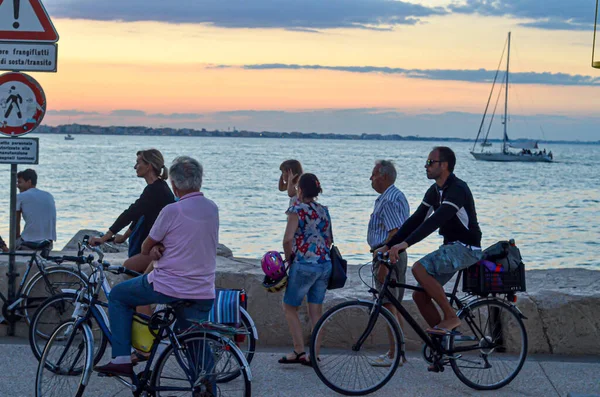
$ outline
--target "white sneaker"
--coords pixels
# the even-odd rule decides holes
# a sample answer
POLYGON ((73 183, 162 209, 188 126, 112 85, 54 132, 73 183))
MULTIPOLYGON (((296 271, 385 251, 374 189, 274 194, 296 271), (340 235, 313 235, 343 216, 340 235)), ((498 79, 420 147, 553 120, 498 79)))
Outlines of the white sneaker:
MULTIPOLYGON (((390 358, 388 354, 387 353, 382 355, 381 355, 374 359, 370 362, 370 365, 376 367, 391 367, 394 361, 394 358, 390 358)), ((401 358, 399 361, 399 366, 403 366, 403 361, 401 358)))

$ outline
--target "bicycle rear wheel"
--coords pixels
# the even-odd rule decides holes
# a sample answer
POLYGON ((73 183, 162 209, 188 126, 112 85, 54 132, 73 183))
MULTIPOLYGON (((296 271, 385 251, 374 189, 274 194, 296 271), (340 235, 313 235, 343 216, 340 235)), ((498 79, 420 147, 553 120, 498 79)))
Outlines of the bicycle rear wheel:
POLYGON ((55 295, 67 292, 74 292, 78 290, 88 282, 74 270, 71 268, 56 266, 46 268, 43 272, 37 272, 27 284, 23 292, 25 296, 22 306, 24 316, 28 325, 30 324, 32 318, 40 304, 48 298, 55 295))
MULTIPOLYGON (((241 324, 240 329, 244 332, 239 334, 227 335, 238 347, 244 355, 249 365, 252 359, 253 359, 256 347, 256 339, 254 335, 254 329, 253 331, 254 324, 248 313, 242 308, 240 312, 241 324)), ((217 382, 224 383, 231 381, 241 374, 240 372, 235 372, 225 371, 222 375, 217 378, 217 382)))
POLYGON ((191 395, 229 397, 251 397, 250 375, 247 362, 241 352, 231 341, 209 333, 201 332, 192 332, 177 337, 183 349, 176 352, 172 343, 163 351, 156 363, 152 374, 151 385, 157 397, 191 395), (225 383, 217 382, 217 378, 230 377, 234 375, 232 381, 225 383), (209 394, 212 387, 216 389, 213 394, 209 394))
POLYGON ((320 379, 330 388, 339 393, 347 395, 363 395, 371 393, 382 387, 391 379, 399 365, 400 355, 400 347, 403 341, 403 337, 394 317, 389 311, 382 307, 378 317, 372 319, 373 303, 358 301, 351 301, 342 303, 328 310, 320 319, 315 326, 311 339, 310 354, 314 369, 320 379), (361 337, 365 337, 364 343, 358 348, 357 343, 361 337), (381 359, 387 355, 390 359, 386 365, 381 359))
MULTIPOLYGON (((36 311, 31 320, 29 331, 29 344, 34 355, 38 360, 42 357, 43 350, 48 340, 54 331, 62 324, 70 319, 74 311, 77 294, 67 293, 56 295, 45 300, 36 311)), ((88 324, 91 328, 94 340, 94 364, 98 363, 102 357, 107 346, 107 338, 102 331, 95 318, 91 316, 88 324)))
POLYGON ((91 367, 92 354, 91 349, 91 343, 82 325, 74 327, 75 322, 69 321, 58 327, 53 334, 47 344, 38 366, 36 378, 36 397, 48 397, 81 396, 85 390, 84 380, 86 376, 86 369, 91 367))
POLYGON ((253 332, 255 328, 254 324, 248 312, 243 309, 240 309, 241 327, 246 333, 243 335, 238 335, 234 337, 236 344, 244 354, 247 361, 250 364, 254 356, 256 348, 256 338, 253 332))
POLYGON ((496 299, 488 299, 475 302, 466 306, 459 314, 462 324, 458 329, 463 335, 450 338, 449 350, 463 349, 466 351, 455 352, 450 360, 453 371, 461 381, 470 387, 479 390, 492 390, 501 388, 511 382, 518 374, 526 360, 528 343, 526 331, 521 317, 513 307, 508 304, 496 299))

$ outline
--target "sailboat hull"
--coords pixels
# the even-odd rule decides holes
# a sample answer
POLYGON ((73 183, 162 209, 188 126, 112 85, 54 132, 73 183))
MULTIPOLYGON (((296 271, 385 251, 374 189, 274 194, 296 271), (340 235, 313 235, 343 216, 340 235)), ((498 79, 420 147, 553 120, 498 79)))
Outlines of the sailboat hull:
POLYGON ((475 152, 470 152, 476 160, 484 161, 501 162, 553 162, 553 159, 546 155, 534 155, 517 153, 483 152, 479 153, 475 152))

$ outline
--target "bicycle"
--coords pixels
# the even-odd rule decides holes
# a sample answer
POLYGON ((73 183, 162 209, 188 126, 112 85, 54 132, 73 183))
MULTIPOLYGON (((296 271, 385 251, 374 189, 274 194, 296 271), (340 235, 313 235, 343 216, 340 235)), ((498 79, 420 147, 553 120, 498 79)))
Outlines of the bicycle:
MULTIPOLYGON (((179 301, 149 316, 137 315, 147 321, 154 336, 148 360, 144 369, 129 381, 120 377, 114 377, 136 397, 146 393, 154 396, 169 395, 164 392, 191 391, 198 396, 211 396, 211 388, 217 388, 220 396, 230 395, 225 393, 233 392, 237 395, 250 396, 251 371, 244 355, 232 340, 223 335, 243 332, 213 323, 208 330, 205 323, 195 325, 181 334, 175 333, 171 327, 175 320, 175 305, 186 303, 179 301), (213 365, 207 360, 197 360, 199 351, 204 359, 205 351, 212 351, 213 365), (160 345, 163 350, 153 366, 160 345), (165 344, 163 339, 167 339, 169 343, 165 344), (224 383, 234 379, 238 381, 224 383)), ((81 396, 89 382, 93 365, 103 356, 106 343, 101 343, 96 351, 90 323, 92 317, 101 329, 102 339, 110 343, 112 337, 98 304, 98 296, 105 280, 104 268, 106 264, 95 261, 91 264, 94 276, 90 275, 90 283, 78 292, 73 317, 55 330, 47 343, 38 366, 36 378, 36 396, 63 395, 81 396)))
POLYGON ((341 303, 329 309, 316 324, 311 337, 310 354, 314 369, 320 379, 331 389, 344 395, 365 395, 380 389, 393 377, 403 353, 404 336, 394 315, 382 305, 382 298, 386 296, 424 343, 423 356, 431 372, 441 372, 449 365, 461 382, 476 390, 492 390, 501 388, 511 382, 521 370, 527 355, 527 334, 523 322, 526 318, 516 306, 516 296, 514 291, 488 294, 484 291, 479 295, 470 293, 459 299, 457 293, 460 280, 468 269, 459 272, 452 292, 446 294, 462 323, 457 332, 447 335, 428 334, 390 292, 390 288, 400 287, 416 291, 424 291, 422 287, 398 283, 391 278, 392 270, 389 260, 380 255, 376 260, 387 267, 389 271, 380 290, 369 288, 375 301, 355 300, 341 303), (390 367, 376 366, 375 359, 391 351, 394 355, 390 367))
MULTIPOLYGON (((29 332, 29 343, 33 353, 37 360, 41 358, 45 344, 54 330, 61 324, 69 319, 74 311, 77 298, 77 290, 71 290, 65 293, 56 295, 45 300, 32 317, 29 332)), ((244 307, 240 306, 240 329, 244 331, 230 335, 244 354, 249 364, 254 356, 258 334, 254 321, 244 307)), ((134 277, 140 276, 141 274, 120 266, 113 266, 104 260, 104 253, 97 247, 91 247, 87 244, 88 236, 84 236, 82 243, 79 244, 78 259, 79 264, 91 262, 93 258, 86 258, 82 256, 85 249, 90 249, 98 255, 97 261, 103 265, 103 271, 117 275, 124 274, 134 277)), ((97 347, 107 342, 102 337, 98 324, 94 324, 95 320, 90 318, 90 326, 94 335, 98 337, 97 347)), ((109 321, 104 309, 108 309, 108 304, 98 299, 96 302, 97 310, 109 328, 109 321)), ((111 288, 106 276, 101 284, 102 290, 107 298, 110 294, 111 288)), ((240 290, 241 300, 246 301, 245 291, 240 290)), ((89 303, 90 299, 87 295, 84 299, 89 303)))
MULTIPOLYGON (((24 318, 29 326, 34 312, 42 301, 61 292, 66 289, 77 289, 87 282, 86 276, 78 273, 70 267, 62 266, 63 262, 72 262, 78 258, 69 256, 48 256, 51 240, 43 240, 39 242, 25 242, 24 245, 33 250, 33 253, 17 252, 0 253, 3 256, 30 257, 25 273, 20 283, 14 299, 10 299, 0 292, 0 298, 3 302, 2 315, 8 323, 13 324, 24 318), (27 282, 27 280, 34 264, 38 270, 27 282)), ((19 273, 8 276, 11 277, 18 277, 19 273)))

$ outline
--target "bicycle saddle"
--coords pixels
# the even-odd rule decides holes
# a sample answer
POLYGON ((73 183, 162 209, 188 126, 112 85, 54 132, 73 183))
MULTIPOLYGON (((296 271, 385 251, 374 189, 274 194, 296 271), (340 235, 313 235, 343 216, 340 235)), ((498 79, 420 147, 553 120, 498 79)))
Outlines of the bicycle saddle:
POLYGON ((21 245, 36 251, 41 250, 50 246, 52 242, 51 240, 42 240, 40 241, 25 241, 21 242, 21 245))

